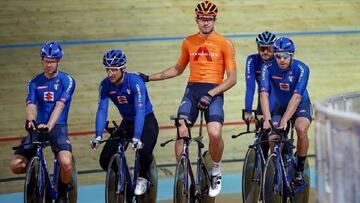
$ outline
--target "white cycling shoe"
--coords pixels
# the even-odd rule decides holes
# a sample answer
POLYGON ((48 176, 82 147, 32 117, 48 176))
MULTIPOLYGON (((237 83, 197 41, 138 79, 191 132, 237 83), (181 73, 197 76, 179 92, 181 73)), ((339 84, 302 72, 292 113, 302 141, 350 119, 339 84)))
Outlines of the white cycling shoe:
POLYGON ((209 194, 207 194, 211 197, 214 197, 218 195, 220 193, 221 189, 221 174, 217 174, 219 175, 211 176, 211 185, 209 189, 209 194))
POLYGON ((136 184, 135 190, 134 193, 136 195, 142 195, 146 192, 147 188, 148 180, 144 178, 140 177, 138 177, 136 184))

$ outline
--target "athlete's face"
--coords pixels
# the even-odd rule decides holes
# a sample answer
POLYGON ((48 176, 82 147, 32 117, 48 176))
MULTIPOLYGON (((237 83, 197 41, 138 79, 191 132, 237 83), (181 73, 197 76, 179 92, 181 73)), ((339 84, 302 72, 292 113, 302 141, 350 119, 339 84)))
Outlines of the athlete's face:
POLYGON ((200 33, 206 35, 210 34, 214 29, 214 26, 216 19, 214 16, 197 16, 196 18, 196 22, 197 22, 200 33))
POLYGON ((271 60, 273 56, 272 46, 270 45, 259 45, 258 47, 258 51, 262 60, 267 61, 271 60))
POLYGON ((123 75, 123 71, 121 70, 125 67, 120 68, 122 67, 110 67, 106 68, 106 70, 109 80, 110 78, 111 83, 117 84, 120 83, 123 75))
POLYGON ((57 72, 57 68, 59 63, 59 59, 56 59, 44 57, 42 60, 42 64, 44 72, 47 77, 51 77, 55 75, 57 72))
POLYGON ((292 60, 293 54, 294 53, 284 52, 277 52, 279 53, 275 53, 274 55, 276 59, 276 61, 278 65, 281 69, 287 69, 290 65, 292 60))

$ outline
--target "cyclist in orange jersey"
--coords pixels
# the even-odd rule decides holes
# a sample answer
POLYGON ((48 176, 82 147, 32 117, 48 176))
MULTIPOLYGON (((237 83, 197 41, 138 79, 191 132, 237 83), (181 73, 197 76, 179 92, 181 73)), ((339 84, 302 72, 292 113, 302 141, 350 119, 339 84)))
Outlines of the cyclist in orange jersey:
MULTIPOLYGON (((180 58, 175 65, 159 73, 156 73, 149 76, 140 73, 144 81, 155 81, 169 79, 181 75, 188 64, 190 64, 190 75, 183 99, 178 110, 178 116, 186 117, 191 124, 195 123, 199 113, 199 109, 204 110, 209 138, 209 150, 213 162, 211 187, 209 190, 209 196, 213 197, 219 194, 221 190, 221 176, 220 165, 224 147, 224 143, 221 135, 224 118, 223 104, 224 100, 223 93, 236 84, 237 73, 236 73, 235 50, 233 44, 223 36, 214 31, 214 27, 218 10, 215 4, 209 1, 201 1, 195 9, 196 16, 195 20, 199 28, 199 32, 189 36, 183 40, 180 58), (226 79, 223 78, 226 71, 226 79)), ((175 151, 177 159, 180 156, 183 144, 182 140, 176 143, 175 151)), ((180 131, 180 136, 188 136, 188 131, 182 120, 180 131)))

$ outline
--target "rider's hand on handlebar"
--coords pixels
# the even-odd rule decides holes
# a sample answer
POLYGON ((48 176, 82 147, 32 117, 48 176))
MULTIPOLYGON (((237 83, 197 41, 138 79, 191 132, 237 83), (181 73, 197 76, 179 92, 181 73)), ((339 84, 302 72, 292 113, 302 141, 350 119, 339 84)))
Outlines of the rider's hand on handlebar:
POLYGON ((207 93, 201 97, 197 105, 198 107, 199 108, 203 110, 206 110, 209 106, 211 103, 213 99, 213 95, 212 97, 209 93, 207 93))
POLYGON ((102 138, 99 136, 96 137, 92 140, 91 140, 89 144, 90 144, 90 148, 94 150, 95 150, 100 146, 100 142, 102 138))
POLYGON ((280 124, 278 128, 281 129, 285 130, 286 128, 287 130, 287 121, 281 120, 280 124))
POLYGON ((25 129, 28 130, 36 130, 36 128, 35 124, 33 120, 27 120, 25 124, 25 129))
POLYGON ((136 138, 132 138, 132 147, 135 151, 143 148, 143 144, 140 139, 136 138))
POLYGON ((271 128, 270 123, 270 121, 268 120, 264 120, 263 125, 263 129, 270 129, 271 128))
POLYGON ((246 121, 250 121, 254 119, 254 117, 252 113, 253 112, 244 112, 244 118, 246 121))

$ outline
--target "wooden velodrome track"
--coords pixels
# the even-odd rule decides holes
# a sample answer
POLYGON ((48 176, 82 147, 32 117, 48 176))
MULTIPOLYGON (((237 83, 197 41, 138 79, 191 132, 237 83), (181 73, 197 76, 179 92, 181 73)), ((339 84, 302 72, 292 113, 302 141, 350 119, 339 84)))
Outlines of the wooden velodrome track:
MULTIPOLYGON (((100 80, 106 76, 102 66, 102 55, 110 49, 123 49, 128 55, 128 71, 150 73, 158 72, 174 64, 180 53, 181 38, 197 31, 193 10, 198 1, 183 0, 154 1, 144 0, 132 1, 128 0, 98 1, 91 0, 35 1, 11 1, 1 0, 0 41, 0 138, 24 135, 24 105, 27 81, 42 70, 38 51, 45 41, 58 41, 62 43, 65 55, 61 63, 61 69, 71 74, 76 80, 76 88, 69 117, 69 131, 73 133, 90 131, 94 131, 94 122, 97 105, 97 91, 100 80)), ((360 61, 357 52, 360 48, 360 0, 322 0, 314 1, 308 0, 300 1, 278 0, 268 1, 260 0, 244 1, 240 0, 234 1, 219 0, 215 2, 219 8, 218 20, 215 27, 217 32, 229 35, 236 48, 236 57, 238 69, 238 84, 225 94, 225 110, 226 122, 236 122, 241 120, 241 109, 244 105, 244 68, 246 56, 256 51, 255 34, 267 30, 278 33, 287 33, 296 43, 296 57, 308 64, 311 70, 310 80, 308 88, 313 101, 339 93, 359 90, 360 71, 358 65, 360 61)), ((148 84, 149 93, 160 125, 171 125, 168 116, 176 111, 184 90, 188 75, 187 70, 181 77, 161 82, 152 82, 148 84)), ((92 152, 87 145, 93 134, 87 136, 77 136, 71 138, 79 170, 99 168, 97 161, 100 151, 92 152)), ((252 138, 239 138, 235 141, 231 139, 230 135, 238 132, 244 128, 240 126, 229 125, 224 127, 225 150, 223 159, 237 159, 245 157, 245 151, 252 138)), ((11 147, 19 141, 0 142, 0 178, 14 177, 8 167, 12 154, 11 147)), ((161 149, 159 145, 155 151, 159 163, 173 163, 173 145, 161 149)), ((0 193, 22 191, 22 181, 0 183, 0 193)), ((80 183, 102 182, 104 177, 102 173, 80 176, 80 183)), ((161 130, 158 143, 174 136, 174 130, 161 130)), ((109 120, 120 120, 116 109, 111 105, 109 113, 109 120)), ((233 166, 224 166, 226 171, 240 172, 242 166, 238 163, 233 166)), ((161 175, 171 175, 171 169, 163 169, 161 175)), ((310 143, 314 143, 314 129, 310 133, 310 143)), ((309 153, 314 153, 314 147, 310 147, 309 153)))

